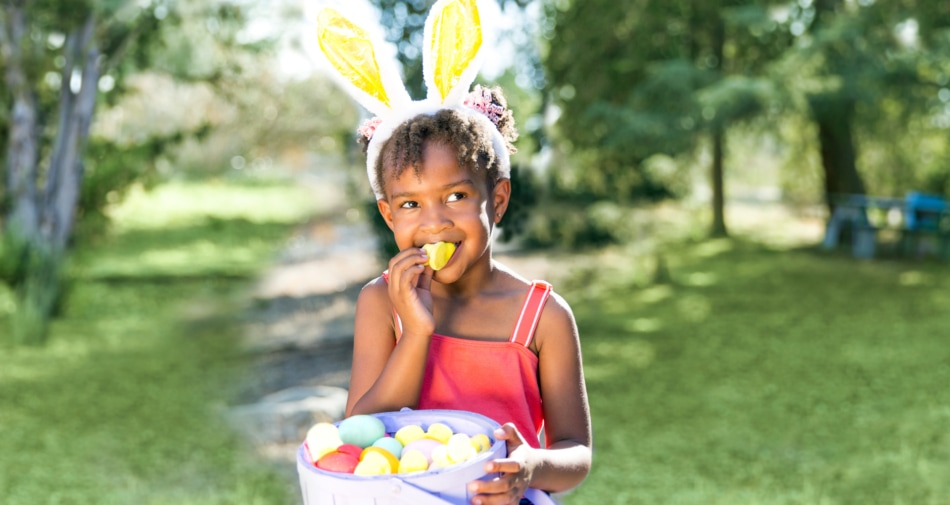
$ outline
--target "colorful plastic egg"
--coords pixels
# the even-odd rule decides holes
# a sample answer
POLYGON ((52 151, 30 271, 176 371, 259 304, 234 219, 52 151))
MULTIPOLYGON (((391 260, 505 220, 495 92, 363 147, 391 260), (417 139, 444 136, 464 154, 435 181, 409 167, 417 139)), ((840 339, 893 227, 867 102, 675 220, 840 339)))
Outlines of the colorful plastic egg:
POLYGON ((397 459, 401 457, 401 454, 403 450, 403 445, 399 441, 394 438, 390 437, 384 437, 376 440, 371 446, 380 447, 385 449, 395 456, 397 459))
POLYGON ((429 459, 418 450, 404 450, 399 463, 398 473, 402 474, 407 473, 425 471, 429 468, 429 459))
POLYGON ((479 453, 487 451, 491 448, 492 443, 488 436, 482 433, 479 433, 471 437, 471 443, 475 450, 479 453))
POLYGON ((385 427, 382 421, 373 416, 367 415, 355 415, 340 422, 338 428, 339 436, 343 443, 353 444, 365 448, 370 446, 377 440, 385 435, 385 427))
POLYGON ((404 447, 415 441, 425 437, 425 432, 420 425, 406 425, 396 431, 394 438, 401 443, 404 447))
POLYGON ((364 451, 364 455, 354 470, 354 475, 370 476, 390 474, 394 472, 394 467, 398 470, 398 460, 394 466, 389 458, 393 457, 386 451, 380 448, 374 448, 377 450, 369 451, 364 451), (387 459, 386 455, 390 456, 387 459))
POLYGON ((436 440, 444 444, 448 442, 449 438, 454 434, 452 429, 448 426, 442 423, 432 423, 428 428, 426 432, 426 437, 436 440))
POLYGON ((447 468, 453 464, 452 460, 449 458, 447 446, 440 444, 433 449, 431 455, 432 460, 429 467, 430 470, 447 468))
POLYGON ((442 269, 449 263, 456 249, 455 243, 446 242, 437 242, 423 245, 422 249, 426 252, 428 259, 427 264, 435 271, 442 269))
POLYGON ((476 456, 477 452, 472 445, 470 437, 463 433, 459 433, 452 436, 449 440, 446 446, 448 459, 453 463, 458 464, 470 460, 476 456))
POLYGON ((338 451, 334 451, 325 455, 318 460, 316 464, 317 468, 332 472, 345 473, 353 473, 356 467, 359 463, 358 457, 338 451))
POLYGON ((416 450, 423 454, 430 463, 433 457, 431 455, 434 448, 443 444, 435 440, 427 438, 423 438, 415 441, 407 445, 403 450, 403 452, 410 450, 416 450))
POLYGON ((342 444, 335 450, 351 455, 358 460, 361 454, 362 454, 363 448, 353 444, 342 444))

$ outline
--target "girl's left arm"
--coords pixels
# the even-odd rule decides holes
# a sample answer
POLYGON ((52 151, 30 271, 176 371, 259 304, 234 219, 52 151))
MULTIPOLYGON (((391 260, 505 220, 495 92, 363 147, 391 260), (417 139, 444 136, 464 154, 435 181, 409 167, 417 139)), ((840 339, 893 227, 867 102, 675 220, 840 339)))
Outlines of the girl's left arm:
POLYGON ((530 487, 553 492, 566 491, 579 485, 589 473, 592 460, 592 432, 579 335, 573 314, 568 304, 557 293, 552 293, 545 306, 535 337, 539 359, 539 377, 545 423, 546 449, 532 450, 527 463, 530 474, 530 487))

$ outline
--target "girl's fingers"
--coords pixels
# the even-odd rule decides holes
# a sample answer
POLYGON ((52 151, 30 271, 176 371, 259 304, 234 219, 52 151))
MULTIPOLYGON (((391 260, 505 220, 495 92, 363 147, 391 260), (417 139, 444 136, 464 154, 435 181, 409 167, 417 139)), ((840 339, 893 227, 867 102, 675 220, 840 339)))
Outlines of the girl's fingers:
POLYGON ((412 266, 422 265, 426 262, 427 256, 423 250, 416 248, 410 248, 400 252, 390 260, 390 276, 391 276, 412 266))
POLYGON ((522 467, 520 462, 509 459, 498 459, 487 462, 485 465, 485 469, 487 473, 503 473, 508 474, 520 472, 522 467))
POLYGON ((389 295, 394 308, 401 320, 403 333, 431 334, 434 329, 434 320, 432 316, 432 303, 429 289, 433 273, 424 265, 428 258, 420 248, 409 248, 399 253, 389 261, 389 295))
POLYGON ((520 491, 512 486, 511 482, 506 479, 494 479, 486 481, 475 481, 468 484, 468 492, 473 494, 472 503, 477 503, 483 505, 518 503, 522 495, 520 491))
POLYGON ((423 265, 426 260, 425 254, 420 249, 409 249, 399 253, 390 260, 389 268, 390 286, 396 288, 410 288, 414 286, 419 274, 425 269, 423 265))
POLYGON ((427 291, 430 290, 431 283, 434 275, 434 270, 423 265, 423 270, 420 274, 417 279, 416 287, 427 291))

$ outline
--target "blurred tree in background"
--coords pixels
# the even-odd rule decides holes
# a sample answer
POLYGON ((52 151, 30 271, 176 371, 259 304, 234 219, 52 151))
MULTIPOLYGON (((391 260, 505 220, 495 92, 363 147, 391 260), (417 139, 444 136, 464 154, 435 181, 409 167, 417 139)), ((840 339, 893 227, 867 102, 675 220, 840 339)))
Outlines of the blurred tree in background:
MULTIPOLYGON (((648 1, 631 4, 600 1, 558 1, 546 2, 548 52, 544 58, 548 92, 559 111, 555 134, 575 168, 567 170, 572 194, 597 199, 653 198, 677 194, 675 181, 652 170, 652 160, 666 155, 691 164, 698 149, 711 151, 711 185, 713 196, 713 234, 725 233, 723 214, 723 138, 729 124, 756 117, 796 127, 778 127, 787 142, 792 178, 808 169, 806 152, 816 152, 823 178, 823 194, 873 192, 892 194, 914 188, 947 193, 946 138, 950 93, 947 89, 950 4, 936 0, 897 2, 831 0, 773 1, 648 1)), ((760 122, 763 129, 776 128, 760 122)))
POLYGON ((804 105, 816 134, 825 194, 873 192, 892 195, 912 189, 945 194, 950 190, 947 184, 950 166, 947 162, 946 142, 950 97, 946 91, 950 69, 950 4, 936 0, 923 0, 904 2, 850 2, 839 0, 817 0, 792 6, 787 12, 786 23, 797 40, 779 63, 776 77, 787 84, 793 101, 804 105))
MULTIPOLYGON (((18 303, 11 324, 15 342, 40 344, 45 338, 48 320, 55 311, 62 292, 62 266, 78 230, 85 235, 102 228, 102 208, 117 202, 128 187, 153 181, 174 162, 187 163, 187 145, 208 142, 212 128, 229 122, 220 103, 232 103, 231 109, 259 107, 248 83, 262 81, 269 68, 260 64, 264 55, 273 55, 273 39, 250 31, 249 5, 217 0, 184 1, 53 1, 4 0, 0 14, 0 45, 4 74, 0 145, 5 154, 4 176, 0 191, 0 279, 14 291, 18 303)), ((244 129, 257 129, 243 139, 270 133, 280 137, 270 145, 317 137, 324 130, 304 121, 285 121, 283 129, 252 120, 244 129)), ((273 123, 281 109, 260 107, 273 123)), ((287 93, 286 107, 292 105, 299 94, 287 93)), ((208 155, 196 165, 211 162, 208 155)), ((271 78, 271 91, 279 88, 271 78)))
POLYGON ((708 145, 711 151, 710 183, 713 191, 712 235, 725 235, 723 175, 724 137, 729 124, 766 111, 771 89, 763 74, 765 65, 790 42, 766 15, 768 3, 731 0, 709 1, 642 1, 634 7, 614 2, 591 2, 553 3, 547 9, 553 25, 545 66, 548 72, 548 89, 562 113, 556 129, 572 150, 582 153, 586 164, 577 167, 580 191, 593 197, 627 201, 637 198, 653 199, 677 194, 675 183, 651 168, 650 159, 659 155, 693 159, 697 150, 708 145))
MULTIPOLYGON (((947 3, 938 1, 882 2, 859 0, 695 0, 645 1, 632 4, 599 0, 513 0, 501 3, 506 16, 525 11, 540 19, 509 57, 512 66, 499 82, 535 97, 513 105, 515 110, 532 108, 524 124, 532 144, 522 161, 546 165, 535 184, 546 219, 528 225, 527 244, 576 246, 613 240, 611 229, 623 213, 615 206, 685 196, 696 189, 692 166, 704 164, 711 196, 710 235, 727 235, 725 215, 729 130, 738 125, 744 148, 769 136, 786 167, 783 188, 790 198, 812 202, 836 193, 870 193, 893 195, 912 189, 941 193, 950 191, 945 141, 950 93, 947 89, 947 3)), ((390 41, 395 42, 411 94, 422 97, 421 49, 422 26, 432 1, 375 0, 390 41)), ((524 170, 524 176, 538 176, 538 170, 524 170)), ((377 223, 381 238, 389 232, 377 223)))
POLYGON ((13 286, 18 298, 18 308, 13 326, 14 340, 40 342, 45 335, 47 319, 54 309, 59 295, 59 271, 74 228, 85 167, 83 161, 100 87, 115 89, 128 67, 123 62, 145 63, 149 57, 145 47, 155 38, 161 19, 170 14, 165 6, 154 4, 145 8, 116 2, 100 5, 84 2, 34 2, 10 0, 3 3, 0 43, 4 68, 5 184, 3 196, 3 280, 13 286))
MULTIPOLYGON (((578 247, 617 240, 617 228, 626 222, 624 206, 686 196, 698 188, 694 167, 700 167, 711 191, 711 234, 727 234, 724 209, 731 165, 742 163, 741 150, 765 149, 784 166, 782 187, 787 198, 814 203, 835 192, 864 192, 892 196, 913 189, 945 194, 950 193, 950 4, 936 0, 877 1, 869 0, 647 0, 633 4, 600 0, 498 0, 502 15, 498 44, 480 83, 503 85, 522 134, 514 161, 521 206, 505 218, 502 239, 520 235, 525 245, 578 247)), ((282 61, 285 55, 306 45, 313 34, 287 35, 304 16, 296 0, 255 1, 1 0, 0 56, 4 72, 0 138, 5 160, 0 188, 0 278, 18 293, 18 339, 41 341, 45 318, 57 308, 60 264, 72 243, 94 237, 105 225, 104 209, 121 199, 125 189, 173 176, 251 174, 276 166, 361 165, 352 133, 360 112, 323 76, 312 73, 309 62, 282 61)), ((397 51, 412 96, 422 97, 421 40, 425 18, 434 0, 372 0, 397 51)), ((392 235, 377 219, 378 234, 386 244, 392 235)), ((376 218, 375 203, 367 198, 365 210, 376 218)))

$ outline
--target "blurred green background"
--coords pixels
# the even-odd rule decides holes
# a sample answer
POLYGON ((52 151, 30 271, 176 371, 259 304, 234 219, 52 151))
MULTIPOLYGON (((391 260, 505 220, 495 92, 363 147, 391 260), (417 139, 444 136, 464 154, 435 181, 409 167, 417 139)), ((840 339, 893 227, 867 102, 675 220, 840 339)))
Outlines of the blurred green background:
MULTIPOLYGON (((574 308, 581 334, 595 434, 594 471, 564 504, 950 504, 950 330, 950 271, 940 246, 948 231, 940 227, 908 255, 898 225, 879 235, 878 255, 868 261, 818 247, 837 193, 898 197, 914 190, 944 198, 950 194, 950 3, 934 0, 648 1, 502 0, 493 53, 477 82, 503 85, 522 134, 515 157, 515 199, 498 244, 515 261, 545 261, 557 267, 550 279, 574 308)), ((241 344, 254 288, 304 226, 347 218, 375 224, 382 258, 390 240, 378 226, 353 131, 365 114, 332 84, 313 57, 312 5, 291 1, 57 0, 0 2, 2 81, 0 223, 0 504, 291 504, 300 500, 292 470, 261 457, 222 418, 249 380, 250 358, 241 344)), ((422 97, 419 35, 431 1, 375 0, 372 4, 399 56, 410 92, 422 97)))

